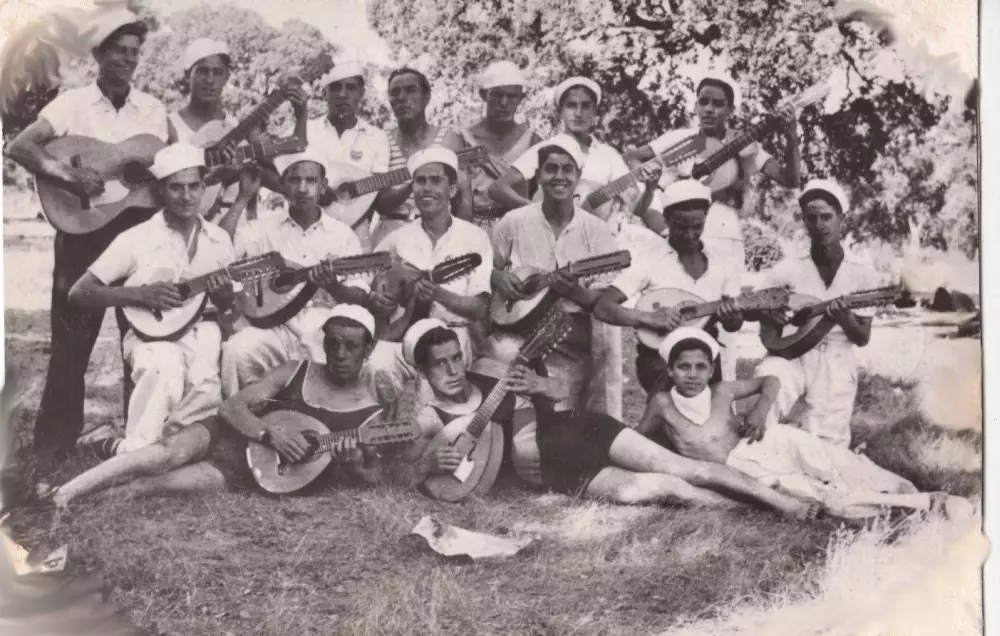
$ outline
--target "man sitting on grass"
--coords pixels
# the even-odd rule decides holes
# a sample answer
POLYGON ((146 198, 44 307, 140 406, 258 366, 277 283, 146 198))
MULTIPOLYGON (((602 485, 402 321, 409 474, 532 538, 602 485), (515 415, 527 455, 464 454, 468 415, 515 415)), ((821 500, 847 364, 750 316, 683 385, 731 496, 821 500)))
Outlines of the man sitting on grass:
MULTIPOLYGON (((305 361, 289 361, 225 401, 217 415, 184 428, 143 449, 116 456, 55 489, 50 498, 60 508, 83 496, 111 488, 104 494, 115 497, 246 489, 254 484, 244 455, 248 439, 271 445, 290 463, 300 460, 309 452, 310 442, 301 434, 267 422, 259 417, 271 405, 280 405, 284 409, 299 410, 319 419, 333 418, 340 422, 357 420, 359 424, 385 406, 384 401, 372 393, 362 371, 374 345, 374 317, 359 305, 341 304, 336 306, 322 328, 326 363, 322 365, 305 361)), ((350 470, 360 467, 357 445, 345 444, 332 449, 337 462, 350 470)))
POLYGON ((656 393, 637 429, 648 437, 662 431, 675 449, 685 457, 729 466, 768 486, 806 500, 821 502, 830 513, 838 517, 855 518, 874 516, 894 507, 916 510, 942 509, 950 515, 969 505, 964 499, 941 493, 919 493, 913 483, 878 466, 866 457, 826 441, 811 433, 776 422, 771 408, 780 388, 780 381, 772 375, 708 386, 719 351, 719 344, 702 329, 684 326, 670 333, 659 349, 674 387, 669 392, 656 393), (734 414, 735 400, 756 397, 755 403, 742 420, 734 414))

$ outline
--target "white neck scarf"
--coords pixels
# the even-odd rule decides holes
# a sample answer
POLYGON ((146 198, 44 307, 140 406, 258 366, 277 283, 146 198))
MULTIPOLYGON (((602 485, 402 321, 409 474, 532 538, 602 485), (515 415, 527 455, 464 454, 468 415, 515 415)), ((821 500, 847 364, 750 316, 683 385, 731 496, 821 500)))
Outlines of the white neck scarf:
POLYGON ((711 411, 711 391, 707 386, 702 392, 695 396, 691 397, 686 397, 680 394, 674 386, 671 390, 671 397, 675 406, 680 413, 697 425, 702 425, 710 419, 711 411))

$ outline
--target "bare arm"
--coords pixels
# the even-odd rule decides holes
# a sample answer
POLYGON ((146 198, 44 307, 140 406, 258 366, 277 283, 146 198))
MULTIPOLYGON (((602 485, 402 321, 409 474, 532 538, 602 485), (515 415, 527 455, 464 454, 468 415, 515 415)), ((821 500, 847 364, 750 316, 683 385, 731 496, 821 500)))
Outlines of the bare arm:
POLYGON ((260 440, 262 433, 268 429, 268 423, 256 415, 254 411, 265 405, 276 397, 281 390, 288 384, 298 367, 299 362, 292 361, 284 364, 271 372, 259 381, 247 387, 223 402, 219 409, 219 415, 231 426, 248 439, 260 440))
POLYGON ((801 182, 801 161, 797 128, 797 121, 793 117, 786 119, 786 141, 784 157, 784 166, 780 165, 774 158, 770 158, 765 164, 762 169, 763 174, 786 188, 793 189, 799 187, 801 182))
POLYGON ((23 130, 7 147, 6 155, 35 175, 47 176, 68 184, 76 183, 79 177, 79 172, 69 163, 57 159, 45 150, 44 146, 50 141, 57 137, 51 124, 43 118, 39 119, 23 130))
MULTIPOLYGON (((164 283, 156 285, 144 286, 110 286, 103 283, 91 271, 86 271, 72 287, 68 294, 70 302, 83 307, 99 309, 122 306, 149 306, 150 302, 145 291, 148 287, 173 286, 164 283)), ((174 295, 177 299, 179 304, 179 297, 175 290, 174 295)))
POLYGON ((662 397, 659 395, 654 395, 648 402, 644 413, 635 430, 644 436, 649 437, 662 427, 661 401, 662 397))
POLYGON ((498 203, 511 209, 523 207, 532 203, 527 197, 527 182, 522 174, 516 168, 512 168, 507 171, 490 186, 488 192, 489 197, 498 203))

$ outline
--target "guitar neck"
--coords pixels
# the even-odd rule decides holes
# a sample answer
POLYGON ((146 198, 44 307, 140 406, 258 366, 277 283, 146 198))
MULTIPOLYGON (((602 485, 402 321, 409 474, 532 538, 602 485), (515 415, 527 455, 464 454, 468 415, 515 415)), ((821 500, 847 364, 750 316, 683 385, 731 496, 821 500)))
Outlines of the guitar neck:
POLYGON ((177 284, 178 292, 184 299, 189 298, 197 294, 207 291, 207 284, 209 279, 218 274, 226 274, 231 280, 245 282, 262 275, 260 271, 247 273, 235 272, 230 271, 229 268, 222 268, 203 275, 181 282, 177 284))
POLYGON ((699 179, 711 174, 725 163, 738 155, 738 153, 755 141, 771 124, 775 118, 768 116, 765 121, 751 127, 738 135, 711 155, 705 160, 695 165, 691 174, 692 178, 699 179))
POLYGON ((264 124, 271 115, 285 100, 284 91, 279 90, 270 95, 246 116, 231 130, 221 139, 212 146, 212 150, 217 150, 231 144, 236 144, 245 140, 253 129, 264 124))
MULTIPOLYGON (((399 185, 411 180, 412 176, 407 168, 403 167, 383 173, 377 173, 350 183, 351 194, 355 197, 360 197, 370 193, 379 191, 385 188, 399 185)), ((457 153, 459 161, 459 168, 464 170, 470 162, 470 158, 474 156, 478 148, 474 148, 457 153)))
POLYGON ((704 317, 712 315, 716 313, 721 304, 721 301, 712 301, 697 304, 684 306, 679 308, 681 315, 684 320, 690 320, 704 317))
POLYGON ((866 292, 862 292, 859 294, 849 294, 813 305, 809 306, 805 311, 807 317, 812 318, 824 314, 830 305, 839 300, 844 301, 848 309, 856 309, 873 306, 891 300, 885 297, 878 297, 865 298, 863 297, 858 297, 866 292))
POLYGON ((474 414, 472 421, 466 429, 466 432, 473 437, 478 439, 492 419, 496 411, 499 407, 508 392, 507 387, 507 382, 510 372, 520 361, 520 356, 514 363, 510 365, 504 375, 497 383, 474 414))
POLYGON ((641 167, 631 171, 596 190, 586 197, 585 202, 591 209, 595 209, 600 206, 605 204, 639 183, 639 177, 642 169, 641 167))
MULTIPOLYGON (((241 163, 256 159, 264 158, 272 154, 267 146, 262 143, 255 143, 237 147, 234 152, 234 162, 241 163)), ((228 160, 221 147, 214 146, 205 150, 205 156, 206 164, 209 168, 228 163, 228 160)))
POLYGON ((327 451, 334 447, 338 442, 346 440, 358 440, 360 434, 358 428, 338 431, 318 436, 316 439, 318 446, 317 451, 327 451))

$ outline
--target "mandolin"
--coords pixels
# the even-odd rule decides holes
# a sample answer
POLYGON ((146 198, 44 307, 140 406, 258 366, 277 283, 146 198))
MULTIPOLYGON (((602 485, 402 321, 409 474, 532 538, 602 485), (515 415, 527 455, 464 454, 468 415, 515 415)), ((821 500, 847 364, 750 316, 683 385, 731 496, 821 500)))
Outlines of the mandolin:
MULTIPOLYGON (((327 165, 327 176, 328 188, 321 199, 321 203, 326 213, 352 227, 366 216, 379 191, 385 188, 402 184, 412 179, 412 175, 406 167, 383 173, 374 174, 352 165, 336 162, 327 165)), ((489 160, 489 156, 485 148, 477 146, 456 152, 459 162, 459 168, 463 170, 473 165, 477 165, 489 160)))
MULTIPOLYGON (((678 309, 684 321, 681 326, 692 326, 703 328, 718 310, 722 300, 708 302, 694 294, 683 290, 672 288, 658 288, 649 291, 641 296, 636 303, 635 309, 647 312, 655 312, 659 309, 678 309)), ((776 287, 745 293, 732 299, 738 310, 746 311, 779 310, 787 306, 790 294, 786 288, 776 287)), ((638 328, 637 333, 639 341, 647 347, 657 350, 665 335, 646 328, 638 328)))
MULTIPOLYGON (((529 267, 521 267, 513 271, 523 283, 523 289, 530 297, 520 301, 506 299, 496 292, 491 301, 491 315, 494 324, 503 329, 522 333, 533 328, 539 321, 556 303, 559 296, 549 288, 553 273, 529 267)), ((630 251, 622 250, 575 261, 557 270, 579 277, 584 278, 624 269, 631 265, 630 251)))
MULTIPOLYGON (((161 207, 153 187, 155 180, 149 170, 157 152, 167 145, 153 134, 141 134, 117 143, 110 143, 84 136, 70 135, 57 138, 47 144, 44 150, 57 159, 89 167, 100 173, 105 182, 105 192, 93 198, 84 197, 66 187, 64 183, 46 177, 37 177, 36 184, 40 203, 47 220, 60 231, 71 234, 87 234, 105 226, 129 208, 150 210, 161 207)), ((300 152, 306 148, 306 142, 293 138, 282 141, 258 143, 241 146, 234 150, 234 163, 241 163, 255 159, 300 152)), ((223 150, 207 149, 205 153, 206 166, 210 168, 230 162, 223 150)))
POLYGON ((795 359, 814 348, 836 326, 836 322, 825 314, 827 308, 836 300, 843 300, 849 310, 882 305, 893 303, 902 297, 903 291, 901 286, 895 285, 848 294, 835 299, 824 301, 806 294, 792 293, 787 304, 792 313, 790 325, 793 329, 791 333, 784 334, 785 329, 761 329, 761 342, 770 354, 787 359, 795 359))
POLYGON ((375 290, 396 299, 398 306, 394 313, 382 324, 379 330, 379 339, 391 342, 400 342, 407 329, 417 320, 426 316, 430 308, 427 304, 417 302, 416 296, 412 293, 417 280, 423 277, 438 286, 468 275, 482 264, 482 256, 477 253, 470 253, 449 259, 435 266, 429 271, 424 271, 404 262, 397 263, 390 270, 388 274, 376 280, 374 286, 375 290))
POLYGON ((311 267, 287 267, 266 277, 259 277, 238 296, 238 302, 243 314, 253 326, 266 329, 283 324, 299 313, 318 291, 317 287, 308 280, 311 273, 325 265, 338 275, 349 276, 388 270, 392 262, 391 256, 387 251, 330 259, 311 267))
MULTIPOLYGON (((207 282, 212 276, 222 273, 235 282, 246 284, 280 271, 285 262, 278 252, 270 252, 263 255, 239 261, 219 270, 201 276, 177 283, 178 291, 184 302, 180 307, 166 310, 152 310, 144 307, 126 306, 121 309, 138 338, 146 341, 161 340, 173 341, 183 336, 200 317, 207 302, 207 282)), ((152 268, 136 273, 125 282, 125 286, 136 286, 175 280, 176 270, 169 268, 152 268)))
POLYGON ((504 438, 502 428, 491 419, 507 393, 507 378, 511 370, 520 365, 528 366, 542 359, 563 339, 567 337, 572 328, 572 322, 565 313, 554 308, 544 319, 538 328, 528 337, 515 358, 504 374, 474 413, 454 419, 430 441, 424 454, 433 453, 435 449, 447 445, 457 450, 464 459, 458 470, 453 473, 429 475, 420 486, 421 491, 435 499, 451 502, 457 502, 474 492, 481 495, 489 491, 496 478, 503 459, 504 438))

